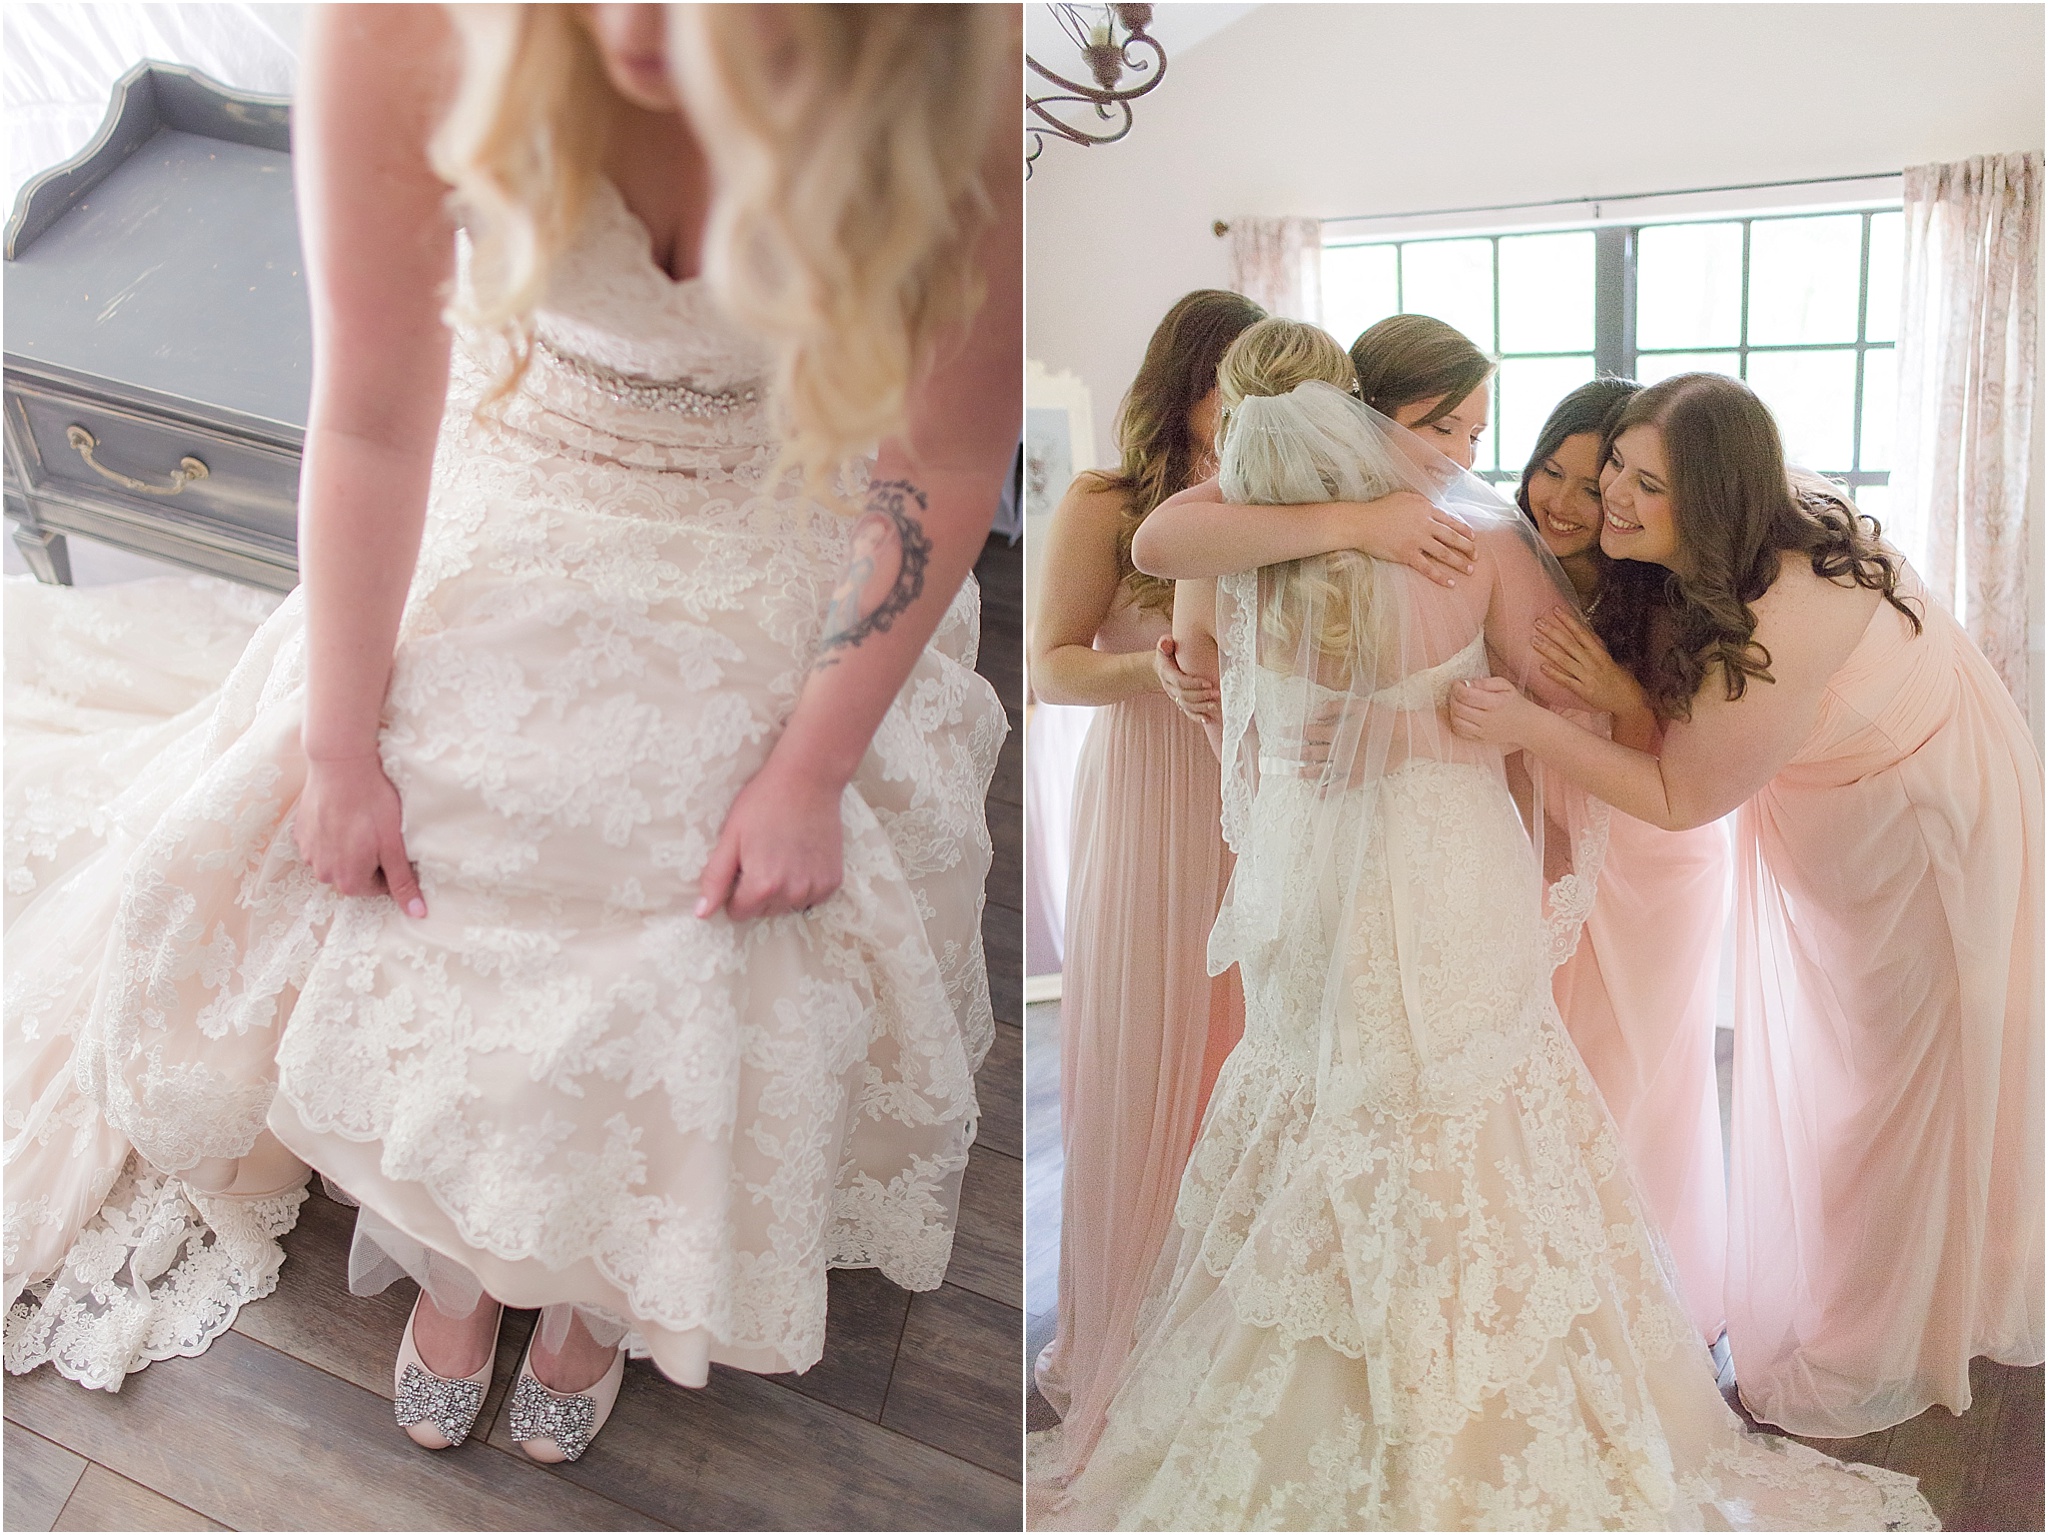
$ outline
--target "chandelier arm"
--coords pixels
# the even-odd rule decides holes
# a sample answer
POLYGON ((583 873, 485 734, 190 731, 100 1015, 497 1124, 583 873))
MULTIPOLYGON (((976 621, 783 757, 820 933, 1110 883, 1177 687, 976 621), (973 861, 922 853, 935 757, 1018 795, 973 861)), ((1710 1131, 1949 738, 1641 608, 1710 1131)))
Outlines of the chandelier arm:
POLYGON ((1027 102, 1027 110, 1044 124, 1044 128, 1033 127, 1027 130, 1035 134, 1049 132, 1070 142, 1086 145, 1118 142, 1132 130, 1134 115, 1129 103, 1120 100, 1108 103, 1092 101, 1082 97, 1053 97, 1027 102), (1110 118, 1112 106, 1120 111, 1122 120, 1112 133, 1094 134, 1065 122, 1048 110, 1049 106, 1069 102, 1078 105, 1092 105, 1102 117, 1110 118))
POLYGON ((1150 7, 1101 7, 1108 19, 1101 45, 1089 41, 1097 32, 1083 25, 1079 6, 1056 4, 1049 6, 1063 31, 1086 54, 1095 49, 1097 61, 1113 47, 1114 56, 1140 83, 1126 89, 1068 79, 1026 54, 1025 62, 1032 73, 1062 93, 1034 98, 1026 92, 1027 178, 1042 152, 1047 134, 1083 146, 1117 142, 1129 134, 1135 121, 1131 102, 1151 92, 1163 81, 1168 61, 1163 45, 1145 29, 1151 22, 1150 7), (1096 118, 1110 127, 1095 133, 1066 121, 1051 109, 1068 106, 1093 107, 1096 118), (1129 33, 1120 45, 1113 41, 1117 25, 1126 25, 1129 33), (1127 9, 1134 12, 1135 27, 1123 19, 1127 9))

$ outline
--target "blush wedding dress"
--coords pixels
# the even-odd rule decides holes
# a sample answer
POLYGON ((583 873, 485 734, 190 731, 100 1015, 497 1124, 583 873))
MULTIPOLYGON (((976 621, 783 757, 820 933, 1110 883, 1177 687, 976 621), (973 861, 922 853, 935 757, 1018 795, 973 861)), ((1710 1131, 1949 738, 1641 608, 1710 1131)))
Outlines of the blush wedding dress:
POLYGON ((1454 683, 1500 670, 1543 694, 1528 635, 1570 591, 1515 508, 1402 430, 1325 383, 1240 404, 1223 442, 1223 499, 1236 504, 1366 500, 1405 485, 1456 511, 1476 532, 1478 573, 1447 590, 1403 568, 1343 553, 1222 578, 1217 601, 1223 704, 1223 825, 1238 862, 1211 943, 1211 969, 1240 965, 1247 1003, 1244 1039, 1225 1064, 1179 1192, 1176 1224, 1100 1435, 1035 1435, 1029 1480, 1034 1524, 1072 1529, 1562 1529, 1935 1528, 1912 1479, 1751 1432, 1725 1403, 1608 1116, 1551 1000, 1551 973, 1578 940, 1607 834, 1605 809, 1450 733, 1445 706, 1454 683))
POLYGON ((488 399, 507 362, 502 342, 461 337, 379 743, 431 915, 415 922, 384 898, 343 898, 314 879, 292 844, 305 668, 304 605, 191 578, 80 592, 15 583, 7 601, 6 1361, 110 1389, 151 1360, 199 1351, 273 1284, 310 1164, 364 1207, 357 1235, 403 1266, 464 1274, 512 1306, 580 1306, 688 1385, 717 1361, 760 1372, 807 1369, 823 1350, 828 1267, 871 1266, 913 1290, 941 1282, 977 1111, 973 1075, 993 1035, 979 920, 990 849, 983 806, 1006 716, 974 664, 979 592, 968 580, 902 689, 843 799, 844 887, 813 911, 749 923, 693 917, 697 877, 732 798, 762 763, 809 670, 851 522, 778 477, 760 351, 723 319, 703 282, 669 280, 616 188, 600 182, 578 242, 557 267, 517 388, 488 399))

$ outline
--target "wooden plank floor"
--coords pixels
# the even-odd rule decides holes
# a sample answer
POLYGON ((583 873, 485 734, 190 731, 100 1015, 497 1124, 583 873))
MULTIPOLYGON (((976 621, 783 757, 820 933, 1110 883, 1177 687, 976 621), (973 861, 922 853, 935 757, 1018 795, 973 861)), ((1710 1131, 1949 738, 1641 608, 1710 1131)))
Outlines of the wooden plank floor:
POLYGON ((984 923, 997 1021, 995 1043, 978 1079, 983 1113, 965 1184, 953 1264, 941 1289, 913 1296, 866 1270, 833 1273, 825 1359, 806 1375, 760 1376, 715 1367, 705 1390, 676 1388, 644 1361, 629 1367, 615 1414, 582 1461, 550 1468, 531 1463, 510 1439, 504 1401, 533 1322, 530 1312, 507 1317, 493 1389, 469 1443, 438 1455, 412 1447, 391 1420, 391 1359, 414 1293, 407 1282, 371 1299, 348 1296, 344 1283, 353 1212, 314 1194, 289 1238, 278 1293, 249 1307, 201 1358, 161 1361, 130 1377, 119 1394, 87 1391, 45 1369, 5 1381, 4 1524, 8 1530, 358 1529, 482 1530, 783 1529, 1000 1530, 1020 1527, 1020 1401, 1012 1361, 1021 1328, 1021 552, 993 539, 976 569, 985 589, 981 670, 999 690, 1013 725, 988 803, 996 853, 984 923))
MULTIPOLYGON (((1978 1359, 1971 1365, 1972 1407, 1961 1417, 1937 1407, 1893 1428, 1852 1440, 1802 1439, 1805 1443, 1841 1459, 1882 1466, 1914 1476, 1947 1530, 2042 1530, 2044 1526, 2044 1434, 2043 1367, 2013 1368, 1978 1359)), ((1037 1003, 1028 1008, 1025 1100, 1027 1157, 1025 1270, 1027 1429, 1035 1430, 1055 1425, 1057 1416, 1030 1383, 1030 1362, 1053 1334, 1058 1258, 1061 1162, 1058 1123, 1058 1003, 1037 1003)), ((1720 1029, 1716 1042, 1725 1136, 1732 1036, 1720 1029)), ((1732 1389, 1723 1393, 1741 1411, 1732 1389)))

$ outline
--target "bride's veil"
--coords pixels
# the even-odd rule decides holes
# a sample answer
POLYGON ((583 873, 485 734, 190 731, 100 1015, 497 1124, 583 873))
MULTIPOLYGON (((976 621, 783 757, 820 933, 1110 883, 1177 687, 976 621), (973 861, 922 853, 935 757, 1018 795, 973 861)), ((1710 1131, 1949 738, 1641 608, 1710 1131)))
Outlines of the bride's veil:
POLYGON ((1499 1036, 1526 1032, 1527 1010, 1547 1004, 1549 972, 1576 947, 1606 839, 1605 810, 1559 781, 1451 733, 1446 699, 1458 679, 1502 674, 1556 706, 1572 701, 1540 675, 1529 643, 1534 621, 1575 598, 1557 565, 1513 504, 1414 436, 1330 384, 1310 381, 1283 395, 1244 397, 1230 414, 1220 451, 1223 499, 1241 505, 1369 500, 1405 487, 1458 514, 1478 539, 1477 571, 1447 589, 1404 567, 1345 551, 1221 578, 1216 599, 1223 719, 1223 828, 1238 863, 1210 944, 1211 971, 1242 965, 1249 1012, 1316 1035, 1320 1108, 1360 1107, 1396 1088, 1431 1096, 1478 1077, 1499 1036))

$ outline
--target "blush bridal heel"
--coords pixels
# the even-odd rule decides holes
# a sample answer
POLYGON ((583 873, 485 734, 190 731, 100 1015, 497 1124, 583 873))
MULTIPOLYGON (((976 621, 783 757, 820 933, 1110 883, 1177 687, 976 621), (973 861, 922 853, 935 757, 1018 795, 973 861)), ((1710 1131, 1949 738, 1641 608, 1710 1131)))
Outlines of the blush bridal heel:
POLYGON ((414 1339, 414 1318, 427 1297, 422 1291, 406 1324, 394 1369, 394 1411, 396 1420, 414 1442, 433 1451, 461 1445, 473 1428, 491 1381, 504 1309, 501 1305, 484 1365, 474 1374, 465 1378, 440 1377, 423 1364, 414 1339))

